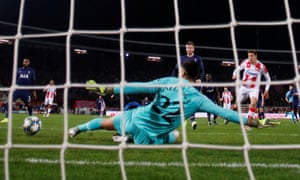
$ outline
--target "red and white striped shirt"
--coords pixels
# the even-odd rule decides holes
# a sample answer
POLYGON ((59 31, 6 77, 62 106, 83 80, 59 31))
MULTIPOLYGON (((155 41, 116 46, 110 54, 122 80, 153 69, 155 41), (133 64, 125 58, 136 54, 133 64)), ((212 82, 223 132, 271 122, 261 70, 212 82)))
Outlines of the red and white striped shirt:
POLYGON ((265 78, 266 82, 266 86, 265 89, 268 90, 269 90, 271 81, 268 71, 265 65, 258 60, 257 60, 256 64, 252 64, 250 60, 248 59, 247 59, 243 61, 238 68, 237 67, 233 73, 234 76, 236 76, 236 73, 241 72, 239 71, 244 70, 243 75, 243 85, 249 88, 259 88, 261 81, 261 74, 263 74, 265 78))
POLYGON ((229 91, 224 91, 222 94, 223 104, 231 104, 232 96, 231 92, 229 91))
POLYGON ((46 90, 45 98, 54 98, 54 97, 56 94, 56 87, 53 85, 48 84, 44 90, 45 92, 46 90))

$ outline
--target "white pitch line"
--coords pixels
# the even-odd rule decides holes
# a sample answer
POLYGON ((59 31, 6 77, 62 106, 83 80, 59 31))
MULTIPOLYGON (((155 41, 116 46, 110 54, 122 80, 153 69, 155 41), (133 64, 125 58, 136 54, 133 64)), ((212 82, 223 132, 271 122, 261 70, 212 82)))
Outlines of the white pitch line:
MULTIPOLYGON (((183 167, 184 165, 183 163, 179 162, 171 162, 167 163, 161 162, 151 162, 143 161, 145 162, 137 161, 128 161, 123 163, 126 166, 141 166, 152 167, 150 166, 157 167, 170 167, 174 166, 179 167, 183 167)), ((236 168, 242 168, 246 167, 246 165, 242 163, 190 163, 189 166, 196 167, 217 167, 236 168)), ((104 162, 100 161, 81 161, 69 160, 64 162, 67 164, 78 165, 97 165, 110 166, 119 165, 121 164, 117 161, 104 162)), ((278 164, 256 163, 252 163, 253 168, 254 167, 269 168, 287 168, 300 169, 300 164, 287 164, 289 163, 282 164, 278 164)), ((41 159, 29 158, 31 159, 25 159, 26 162, 33 163, 55 164, 59 164, 61 160, 41 159)))
MULTIPOLYGON (((257 132, 256 134, 255 132, 255 136, 288 136, 295 137, 300 136, 300 132, 299 134, 297 133, 261 133, 257 132)), ((224 133, 220 132, 204 132, 206 133, 200 132, 193 132, 193 134, 206 135, 238 135, 242 136, 242 133, 235 133, 227 132, 229 133, 225 132, 224 133)), ((248 136, 252 136, 254 135, 248 134, 248 136)))
MULTIPOLYGON (((299 134, 297 133, 262 133, 258 132, 254 134, 256 135, 254 136, 279 136, 292 137, 296 137, 300 136, 300 132, 299 134)), ((192 134, 207 135, 233 135, 242 136, 242 133, 233 133, 229 131, 227 132, 197 132, 193 131, 192 134)), ((53 131, 63 131, 63 129, 61 128, 43 128, 42 126, 42 130, 45 129, 53 131)), ((106 130, 102 130, 100 131, 95 131, 91 133, 112 133, 113 131, 106 130)), ((15 127, 12 129, 23 129, 23 127, 15 127)), ((0 129, 7 129, 7 127, 0 126, 0 129)), ((248 136, 253 136, 250 134, 248 134, 248 136)), ((90 132, 89 130, 88 132, 90 132)))

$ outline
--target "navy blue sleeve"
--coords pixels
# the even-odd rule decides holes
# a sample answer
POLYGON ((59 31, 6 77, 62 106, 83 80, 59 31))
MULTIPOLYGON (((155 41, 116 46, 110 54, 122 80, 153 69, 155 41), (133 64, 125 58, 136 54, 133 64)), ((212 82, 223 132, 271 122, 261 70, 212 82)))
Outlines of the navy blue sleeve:
MULTIPOLYGON (((177 63, 176 64, 171 74, 171 76, 178 77, 179 69, 179 67, 177 63)), ((184 56, 181 56, 180 59, 180 63, 183 63, 184 59, 184 56)))
POLYGON ((31 84, 34 85, 36 81, 36 74, 34 69, 31 69, 32 71, 31 84))
POLYGON ((204 80, 205 72, 203 61, 201 57, 199 55, 197 59, 198 60, 199 70, 200 70, 199 77, 197 78, 201 79, 202 82, 204 80))
MULTIPOLYGON (((147 82, 135 82, 127 83, 131 86, 125 86, 124 89, 124 94, 136 94, 141 93, 150 94, 154 94, 158 92, 160 88, 158 87, 146 87, 144 86, 150 85, 159 84, 160 80, 161 79, 156 79, 158 80, 155 80, 147 82), (137 86, 134 86, 135 85, 137 86)), ((120 94, 121 89, 119 88, 121 87, 114 87, 114 93, 116 94, 120 94)))
POLYGON ((178 64, 176 64, 171 74, 171 76, 178 77, 178 64))

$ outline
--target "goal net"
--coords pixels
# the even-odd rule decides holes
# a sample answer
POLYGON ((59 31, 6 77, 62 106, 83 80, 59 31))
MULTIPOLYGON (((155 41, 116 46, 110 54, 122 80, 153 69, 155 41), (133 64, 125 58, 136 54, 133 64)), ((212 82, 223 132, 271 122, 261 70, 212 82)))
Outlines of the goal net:
MULTIPOLYGON (((0 78, 2 85, 0 89, 0 105, 8 101, 8 123, 0 124, 1 131, 0 145, 2 160, 0 177, 4 179, 52 179, 56 178, 67 179, 81 178, 92 179, 155 179, 206 179, 210 178, 243 179, 294 179, 299 176, 300 167, 298 155, 300 152, 299 133, 299 124, 291 124, 288 104, 285 97, 289 85, 294 84, 299 92, 299 68, 298 61, 300 40, 300 4, 297 0, 251 1, 226 0, 205 2, 177 0, 155 1, 86 1, 72 0, 68 1, 54 0, 50 2, 25 0, 15 1, 3 0, 0 4, 0 57, 1 61, 0 78), (206 112, 200 112, 196 114, 198 129, 192 130, 190 121, 180 128, 180 141, 174 144, 158 145, 138 145, 128 142, 114 143, 111 138, 114 132, 104 130, 87 132, 73 139, 68 137, 68 129, 97 117, 93 103, 97 96, 86 91, 86 81, 94 79, 100 85, 106 87, 120 87, 121 95, 104 97, 107 116, 113 116, 126 109, 127 104, 138 101, 137 107, 153 99, 153 95, 146 94, 127 95, 122 93, 129 82, 148 81, 163 77, 170 76, 176 64, 180 64, 180 57, 185 54, 185 45, 186 41, 193 41, 195 45, 195 53, 203 58, 206 73, 212 74, 214 82, 202 82, 201 86, 216 87, 221 91, 226 87, 233 91, 234 101, 238 102, 237 93, 242 80, 233 81, 231 77, 234 69, 247 55, 247 49, 257 49, 258 57, 268 68, 272 80, 269 99, 265 103, 265 113, 267 118, 277 118, 281 125, 273 128, 246 130, 245 126, 231 123, 225 125, 219 116, 217 120, 218 125, 208 126, 206 112), (37 99, 34 103, 34 114, 42 120, 43 126, 40 132, 33 136, 26 136, 21 126, 27 113, 19 113, 13 105, 13 94, 16 89, 37 90, 37 99), (39 114, 38 105, 42 104, 44 96, 42 91, 51 78, 55 80, 57 91, 56 101, 60 114, 52 113, 48 119, 39 114), (17 69, 24 57, 30 58, 32 67, 36 70, 37 82, 32 86, 18 86, 16 80, 17 69), (74 104, 85 102, 84 113, 76 113, 74 104)), ((237 108, 242 120, 245 104, 237 108)), ((1 118, 5 116, 1 109, 1 118)), ((267 85, 263 79, 262 86, 267 85)), ((184 86, 181 82, 178 87, 184 86)))

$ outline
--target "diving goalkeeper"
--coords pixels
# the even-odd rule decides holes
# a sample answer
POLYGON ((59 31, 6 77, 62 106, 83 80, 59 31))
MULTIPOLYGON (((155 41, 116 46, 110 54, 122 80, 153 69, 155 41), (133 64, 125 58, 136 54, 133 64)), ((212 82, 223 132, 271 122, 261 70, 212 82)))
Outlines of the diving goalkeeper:
MULTIPOLYGON (((148 106, 142 106, 120 113, 112 118, 96 118, 72 128, 68 132, 70 137, 74 137, 80 133, 86 131, 90 131, 102 129, 111 130, 117 130, 119 134, 122 134, 122 116, 124 116, 125 134, 127 135, 131 135, 135 144, 164 144, 175 143, 179 137, 179 133, 175 130, 181 125, 180 102, 180 97, 182 97, 184 112, 184 117, 188 118, 196 112, 202 111, 214 114, 235 123, 240 123, 239 114, 234 111, 222 108, 214 103, 196 89, 189 83, 193 83, 199 72, 199 68, 194 61, 188 61, 182 64, 182 82, 186 85, 182 87, 182 94, 179 94, 179 89, 173 85, 180 83, 180 79, 173 77, 167 77, 154 80, 149 82, 133 83, 129 85, 140 85, 135 87, 133 86, 123 88, 125 94, 149 93, 156 95, 153 101, 148 106), (141 87, 144 85, 166 85, 170 83, 170 87, 141 87)), ((248 119, 245 117, 242 121, 243 123, 253 127, 266 127, 266 124, 262 124, 256 119, 248 119)), ((100 94, 120 94, 120 87, 115 87, 113 88, 98 88, 100 94)), ((93 90, 93 88, 88 89, 93 90)))

